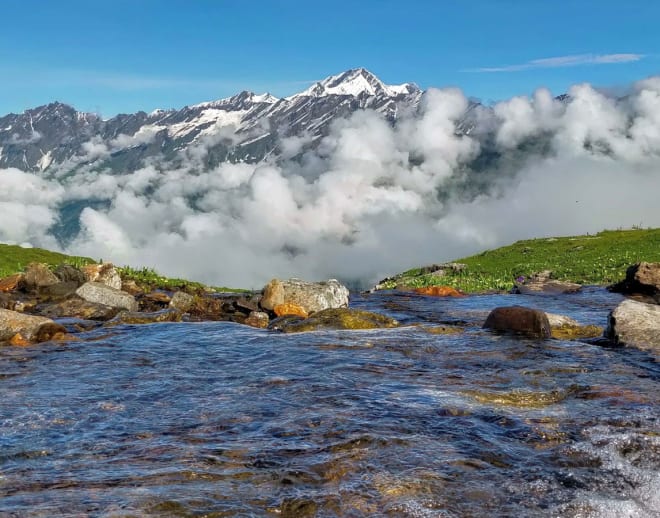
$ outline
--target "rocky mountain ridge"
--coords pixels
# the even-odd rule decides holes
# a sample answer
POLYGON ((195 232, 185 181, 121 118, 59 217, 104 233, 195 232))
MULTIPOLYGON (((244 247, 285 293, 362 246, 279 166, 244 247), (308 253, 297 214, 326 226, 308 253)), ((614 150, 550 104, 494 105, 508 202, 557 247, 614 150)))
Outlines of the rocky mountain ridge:
POLYGON ((27 110, 21 114, 10 114, 0 117, 0 167, 47 174, 64 169, 74 169, 82 164, 104 169, 130 171, 142 166, 145 159, 156 156, 171 157, 180 151, 201 142, 208 151, 203 167, 212 167, 222 162, 257 162, 274 153, 279 153, 278 145, 284 138, 305 136, 311 146, 327 133, 332 122, 361 109, 374 109, 394 124, 402 110, 417 110, 423 92, 415 84, 387 85, 367 70, 359 67, 325 79, 298 94, 279 99, 269 94, 260 95, 245 91, 228 98, 198 104, 175 110, 156 110, 150 113, 121 114, 106 120, 95 114, 76 111, 72 106, 57 102, 27 110))

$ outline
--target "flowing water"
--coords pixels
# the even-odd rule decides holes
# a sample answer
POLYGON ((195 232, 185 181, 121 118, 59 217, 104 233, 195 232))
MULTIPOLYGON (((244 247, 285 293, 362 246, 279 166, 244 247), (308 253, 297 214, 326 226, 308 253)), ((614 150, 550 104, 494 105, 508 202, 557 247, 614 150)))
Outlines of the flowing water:
POLYGON ((608 311, 621 299, 595 287, 582 294, 543 298, 497 295, 448 300, 400 293, 381 293, 353 299, 352 306, 387 313, 408 326, 389 330, 324 332, 284 335, 227 323, 187 323, 101 328, 85 333, 78 342, 0 349, 0 516, 136 516, 375 516, 448 517, 489 516, 648 517, 660 515, 660 369, 654 357, 644 351, 557 340, 536 341, 484 332, 480 326, 489 310, 500 305, 521 304, 567 315, 587 324, 605 325, 608 311), (438 334, 438 325, 457 324, 466 329, 460 334, 438 334))

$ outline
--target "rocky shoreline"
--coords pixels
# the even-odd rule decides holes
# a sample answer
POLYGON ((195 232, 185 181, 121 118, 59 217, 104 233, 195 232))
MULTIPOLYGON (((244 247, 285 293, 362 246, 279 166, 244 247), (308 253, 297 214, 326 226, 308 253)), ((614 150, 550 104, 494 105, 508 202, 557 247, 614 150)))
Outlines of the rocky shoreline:
MULTIPOLYGON (((397 327, 400 323, 387 316, 349 308, 349 290, 335 279, 317 283, 295 279, 283 280, 273 279, 259 292, 231 293, 214 293, 202 289, 174 290, 153 289, 122 278, 118 270, 110 263, 86 265, 80 268, 64 264, 53 269, 42 263, 32 263, 22 272, 0 279, 0 345, 24 346, 39 342, 77 340, 76 334, 100 326, 175 322, 226 321, 285 333, 332 329, 368 329, 397 327)), ((493 308, 482 327, 498 333, 505 332, 538 339, 586 340, 605 345, 631 346, 660 353, 660 263, 641 263, 629 267, 625 279, 609 288, 629 297, 610 313, 606 330, 596 326, 583 326, 570 318, 515 305, 515 293, 538 296, 539 306, 543 307, 543 295, 571 294, 580 291, 581 285, 553 280, 551 271, 541 272, 527 279, 517 279, 511 292, 512 306, 493 308)), ((420 296, 443 297, 469 296, 446 285, 409 290, 420 296)))

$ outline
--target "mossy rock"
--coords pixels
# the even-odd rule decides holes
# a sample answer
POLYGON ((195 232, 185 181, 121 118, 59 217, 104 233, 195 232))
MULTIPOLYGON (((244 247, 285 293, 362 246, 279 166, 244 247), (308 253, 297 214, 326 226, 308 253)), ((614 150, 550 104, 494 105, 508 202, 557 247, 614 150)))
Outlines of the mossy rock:
POLYGON ((563 340, 571 340, 603 337, 604 328, 593 325, 589 325, 585 326, 565 324, 565 325, 551 328, 551 334, 552 338, 563 340))
POLYGON ((287 316, 276 319, 271 322, 270 329, 288 333, 293 333, 328 329, 339 330, 353 330, 387 328, 397 327, 399 323, 390 317, 366 311, 346 308, 336 308, 318 311, 305 319, 295 316, 287 316))

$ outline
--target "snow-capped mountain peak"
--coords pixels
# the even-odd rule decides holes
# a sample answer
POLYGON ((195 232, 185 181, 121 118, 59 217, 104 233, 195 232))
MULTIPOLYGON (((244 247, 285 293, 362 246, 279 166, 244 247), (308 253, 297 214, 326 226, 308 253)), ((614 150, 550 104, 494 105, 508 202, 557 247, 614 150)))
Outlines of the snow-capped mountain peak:
POLYGON ((248 91, 243 91, 231 97, 218 100, 193 105, 191 108, 218 108, 225 109, 233 107, 239 109, 245 109, 245 105, 252 105, 261 103, 268 104, 275 104, 279 99, 269 93, 259 94, 248 91))
POLYGON ((331 95, 359 96, 363 94, 370 95, 385 95, 389 97, 395 97, 401 95, 406 95, 419 90, 417 86, 411 83, 407 83, 399 85, 386 85, 372 73, 363 68, 351 69, 340 74, 331 76, 323 80, 316 83, 306 90, 291 97, 323 97, 331 95))

